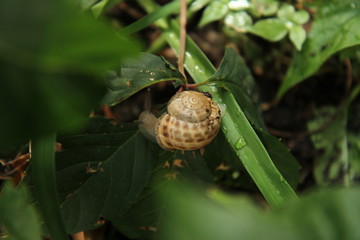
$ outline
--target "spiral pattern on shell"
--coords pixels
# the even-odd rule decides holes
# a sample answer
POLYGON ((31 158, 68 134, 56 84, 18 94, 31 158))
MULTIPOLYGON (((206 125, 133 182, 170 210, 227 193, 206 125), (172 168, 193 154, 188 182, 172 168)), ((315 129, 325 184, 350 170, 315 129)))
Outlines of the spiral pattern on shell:
POLYGON ((184 91, 177 94, 170 99, 167 108, 168 112, 160 117, 156 125, 156 138, 159 145, 165 149, 170 150, 178 149, 179 150, 193 150, 202 148, 211 142, 216 136, 220 128, 221 118, 219 108, 213 100, 200 92, 190 91, 184 91))

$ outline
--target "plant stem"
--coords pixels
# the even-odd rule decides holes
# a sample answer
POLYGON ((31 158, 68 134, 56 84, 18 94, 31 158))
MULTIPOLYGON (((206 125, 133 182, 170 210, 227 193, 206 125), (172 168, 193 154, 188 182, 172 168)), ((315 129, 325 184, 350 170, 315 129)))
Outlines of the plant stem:
MULTIPOLYGON (((186 0, 179 0, 181 1, 180 6, 180 45, 179 54, 178 65, 179 71, 184 77, 186 81, 187 84, 187 81, 186 76, 184 68, 184 59, 186 43, 186 17, 187 7, 186 0)), ((186 87, 187 89, 187 85, 186 83, 186 87)))
POLYGON ((32 179, 34 184, 36 196, 39 203, 40 210, 49 232, 54 240, 62 240, 69 239, 66 233, 60 213, 56 190, 55 173, 55 152, 56 136, 55 132, 50 134, 32 139, 31 146, 31 169, 32 179))

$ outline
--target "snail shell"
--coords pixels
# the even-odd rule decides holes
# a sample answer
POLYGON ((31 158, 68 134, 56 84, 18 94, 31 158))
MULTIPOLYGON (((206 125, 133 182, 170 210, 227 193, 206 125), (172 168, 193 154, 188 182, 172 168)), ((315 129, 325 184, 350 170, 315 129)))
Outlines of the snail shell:
POLYGON ((167 150, 172 150, 176 149, 181 150, 194 150, 202 148, 211 142, 216 136, 220 128, 221 120, 220 109, 212 99, 203 93, 194 91, 183 91, 173 96, 170 100, 167 107, 167 112, 157 119, 150 112, 143 112, 140 117, 140 121, 145 124, 139 128, 147 135, 153 135, 160 146, 167 150))

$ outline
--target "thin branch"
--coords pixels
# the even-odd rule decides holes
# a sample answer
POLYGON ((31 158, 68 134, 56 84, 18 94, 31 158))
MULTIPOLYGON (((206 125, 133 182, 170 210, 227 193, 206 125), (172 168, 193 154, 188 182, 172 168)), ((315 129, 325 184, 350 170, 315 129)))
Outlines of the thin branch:
POLYGON ((184 76, 186 83, 186 87, 184 88, 187 88, 187 81, 184 68, 184 62, 186 43, 186 21, 187 21, 186 17, 187 9, 187 5, 186 0, 181 0, 180 3, 180 46, 179 53, 178 66, 180 73, 184 76))

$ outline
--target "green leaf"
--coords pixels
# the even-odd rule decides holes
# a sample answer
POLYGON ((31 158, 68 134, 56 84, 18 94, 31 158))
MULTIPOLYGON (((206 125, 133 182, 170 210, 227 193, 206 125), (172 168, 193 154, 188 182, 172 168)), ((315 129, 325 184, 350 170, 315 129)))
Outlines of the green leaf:
POLYGON ((310 17, 309 13, 304 10, 299 10, 301 11, 296 11, 291 17, 290 15, 290 19, 294 22, 300 25, 304 24, 309 21, 310 17))
POLYGON ((6 182, 3 187, 0 196, 0 225, 2 229, 9 235, 9 239, 20 240, 37 240, 41 239, 41 231, 40 226, 39 217, 33 206, 30 205, 29 198, 27 191, 25 187, 20 187, 16 189, 11 182, 6 182))
MULTIPOLYGON (((236 188, 252 190, 257 190, 254 182, 246 171, 243 165, 238 161, 235 153, 231 147, 227 142, 223 134, 221 132, 213 142, 209 144, 205 150, 204 157, 209 167, 214 173, 215 178, 221 184, 232 188, 236 188), (218 149, 222 149, 222 151, 218 151, 218 149)), ((262 130, 257 130, 256 132, 267 150, 273 162, 284 178, 291 186, 295 191, 300 181, 300 167, 297 161, 281 141, 262 130)))
POLYGON ((277 13, 278 18, 286 20, 292 19, 291 18, 294 14, 295 13, 295 9, 292 5, 288 4, 283 4, 279 9, 277 13))
POLYGON ((199 11, 199 10, 207 5, 211 0, 196 0, 192 2, 188 10, 190 12, 195 12, 199 11))
POLYGON ((68 238, 62 218, 59 209, 59 204, 56 191, 55 168, 55 157, 56 133, 50 133, 42 136, 34 137, 31 141, 31 146, 30 150, 31 154, 31 175, 34 186, 34 194, 38 203, 43 220, 51 237, 55 239, 64 239, 68 238))
POLYGON ((204 159, 205 159, 209 169, 213 172, 215 184, 219 184, 225 188, 237 189, 253 191, 257 191, 257 187, 243 165, 238 159, 236 153, 227 141, 223 132, 220 132, 216 138, 207 146, 204 152, 204 159))
POLYGON ((275 165, 282 175, 285 180, 289 183, 294 190, 296 190, 298 185, 300 182, 300 166, 295 158, 280 140, 273 136, 261 130, 257 130, 258 135, 268 152, 275 165))
POLYGON ((166 81, 175 81, 174 85, 179 85, 184 79, 180 72, 172 65, 163 58, 158 56, 147 53, 142 53, 139 58, 127 61, 122 64, 116 69, 108 72, 106 78, 106 82, 108 90, 102 102, 108 105, 114 105, 124 100, 133 94, 150 85, 166 81))
POLYGON ((30 2, 4 0, 0 2, 0 75, 0 110, 8 117, 0 119, 0 131, 4 137, 0 137, 0 146, 25 141, 29 138, 52 132, 58 129, 73 129, 80 126, 90 111, 99 101, 105 90, 101 80, 102 71, 137 51, 137 46, 127 40, 117 37, 109 27, 78 10, 67 1, 53 1, 37 0, 30 2))
POLYGON ((271 41, 275 42, 280 40, 283 39, 288 32, 288 30, 284 21, 276 18, 270 18, 268 19, 260 20, 255 23, 250 29, 249 27, 249 32, 271 41))
POLYGON ((62 215, 68 232, 72 233, 94 228, 99 217, 104 217, 109 220, 122 215, 139 197, 150 178, 152 170, 155 164, 157 146, 145 139, 138 130, 137 125, 115 125, 109 120, 101 118, 91 118, 87 126, 80 131, 72 135, 64 135, 59 137, 58 142, 62 144, 62 150, 56 154, 56 175, 62 215))
POLYGON ((278 10, 279 6, 279 2, 276 0, 253 0, 251 1, 250 10, 252 14, 253 15, 257 17, 266 16, 270 16, 276 14, 276 13, 278 10))
POLYGON ((219 20, 223 18, 229 10, 227 4, 221 1, 211 1, 211 2, 206 8, 199 23, 199 27, 202 27, 211 22, 219 20))
POLYGON ((294 25, 290 28, 289 32, 289 36, 291 41, 295 46, 298 51, 301 51, 302 47, 303 44, 306 39, 306 33, 302 26, 298 25, 294 25))
POLYGON ((258 128, 265 128, 265 126, 260 115, 260 110, 254 106, 258 104, 259 98, 259 94, 257 89, 253 78, 249 69, 248 69, 240 55, 235 52, 233 48, 226 48, 225 54, 219 67, 215 74, 208 80, 214 82, 219 86, 224 85, 225 88, 233 93, 238 103, 244 111, 247 117, 252 124, 258 128))
POLYGON ((332 55, 345 48, 360 44, 360 28, 358 23, 360 20, 360 9, 359 5, 344 4, 342 1, 335 4, 328 4, 323 7, 321 12, 318 13, 315 19, 301 52, 296 53, 277 94, 278 97, 282 97, 288 89, 301 82, 316 72, 325 61, 332 55))
POLYGON ((225 25, 226 25, 233 28, 237 31, 241 31, 245 32, 252 24, 252 20, 251 16, 244 11, 240 11, 238 12, 231 12, 227 13, 224 19, 224 21, 225 25))
POLYGON ((304 196, 301 200, 295 201, 280 209, 270 211, 265 211, 254 205, 252 201, 240 195, 229 195, 214 189, 209 189, 205 192, 188 185, 178 184, 173 185, 163 190, 162 194, 166 195, 168 199, 166 206, 167 213, 162 223, 161 239, 185 240, 194 239, 202 239, 213 240, 221 239, 225 240, 242 239, 269 239, 269 235, 273 239, 284 240, 291 239, 295 240, 310 239, 326 240, 331 239, 360 239, 360 231, 357 224, 360 219, 360 208, 358 203, 360 199, 360 188, 355 188, 324 190, 304 196))
MULTIPOLYGON (((180 7, 180 1, 173 1, 169 3, 152 11, 152 12, 148 14, 144 17, 140 19, 120 30, 120 33, 127 34, 131 34, 136 32, 152 24, 153 24, 160 19, 168 16, 171 14, 176 13, 179 11, 180 7)), ((163 24, 166 25, 166 23, 163 24)))
POLYGON ((203 158, 198 151, 187 151, 183 153, 179 151, 172 152, 161 150, 159 156, 159 166, 157 166, 152 175, 151 182, 147 188, 146 188, 137 202, 123 215, 112 220, 112 224, 123 234, 132 239, 150 239, 158 230, 160 218, 164 213, 163 204, 167 201, 166 197, 162 198, 160 196, 160 190, 167 187, 172 182, 176 179, 180 179, 186 181, 203 184, 212 183, 213 176, 206 165, 207 163, 207 159, 203 158))
POLYGON ((152 239, 154 234, 158 231, 160 217, 164 210, 163 206, 163 202, 159 197, 159 187, 166 186, 171 179, 168 178, 174 173, 168 173, 168 171, 162 167, 158 167, 152 176, 151 183, 147 186, 142 194, 133 206, 124 214, 116 218, 112 219, 111 223, 116 229, 124 235, 131 239, 152 239))

